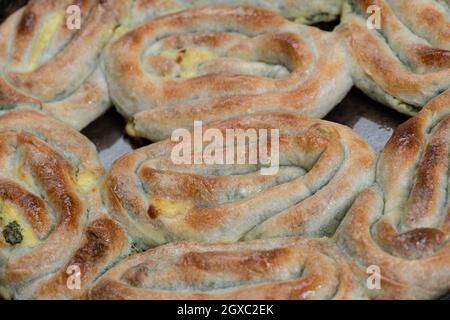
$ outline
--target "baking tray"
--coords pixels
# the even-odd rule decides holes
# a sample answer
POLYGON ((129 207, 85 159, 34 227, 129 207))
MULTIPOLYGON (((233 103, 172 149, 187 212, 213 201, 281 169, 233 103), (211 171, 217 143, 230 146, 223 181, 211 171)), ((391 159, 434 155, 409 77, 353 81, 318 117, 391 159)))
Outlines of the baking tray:
MULTIPOLYGON (((325 120, 336 122, 350 127, 367 141, 377 152, 381 151, 397 126, 406 121, 408 117, 397 112, 372 100, 359 90, 354 87, 348 94, 325 118, 325 120)), ((135 149, 151 143, 150 141, 141 140, 137 141, 130 138, 124 133, 125 121, 112 107, 102 116, 96 120, 81 132, 90 139, 95 145, 99 152, 100 161, 106 169, 110 168, 113 162, 123 155, 135 149)), ((27 0, 0 0, 0 23, 8 16, 23 5, 27 3, 27 0)), ((333 29, 336 23, 317 24, 316 27, 329 31, 333 29)), ((450 301, 450 293, 443 298, 450 301)))

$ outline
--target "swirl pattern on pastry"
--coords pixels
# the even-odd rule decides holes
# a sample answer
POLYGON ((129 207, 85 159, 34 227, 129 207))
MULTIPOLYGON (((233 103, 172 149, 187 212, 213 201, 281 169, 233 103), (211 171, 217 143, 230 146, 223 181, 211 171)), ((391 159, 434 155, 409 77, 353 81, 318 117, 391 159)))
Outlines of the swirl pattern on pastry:
POLYGON ((90 291, 90 299, 333 299, 349 299, 356 295, 358 291, 354 278, 346 261, 342 259, 334 243, 330 241, 301 238, 294 238, 263 240, 233 244, 201 245, 190 242, 179 242, 166 245, 132 256, 115 266, 99 279, 90 291))
POLYGON ((372 98, 405 114, 414 115, 433 98, 450 87, 450 18, 448 1, 422 0, 348 0, 344 6, 344 11, 341 25, 338 32, 346 38, 352 59, 353 77, 356 85, 372 98), (374 5, 379 8, 380 18, 380 29, 369 29, 367 24, 370 14, 376 19, 376 11, 371 11, 374 5))
POLYGON ((66 9, 74 2, 67 0, 58 1, 48 0, 31 0, 29 4, 12 15, 0 26, 0 110, 19 108, 32 108, 43 111, 80 131, 104 112, 110 105, 106 81, 98 63, 101 52, 111 38, 115 30, 119 25, 125 0, 89 0, 76 2, 81 11, 81 30, 70 30, 67 24, 66 9))
POLYGON ((121 114, 129 119, 134 116, 131 134, 153 140, 161 140, 168 137, 175 128, 190 128, 195 120, 206 122, 226 119, 255 112, 290 111, 315 117, 323 117, 345 96, 352 84, 350 73, 345 57, 344 46, 340 45, 335 36, 318 29, 290 22, 270 11, 254 7, 213 6, 187 10, 154 19, 125 34, 109 46, 105 53, 104 64, 112 99, 121 114))
POLYGON ((19 298, 71 298, 80 296, 101 271, 112 263, 127 247, 127 239, 120 227, 107 216, 100 193, 100 181, 103 177, 103 170, 98 161, 95 147, 82 135, 61 123, 33 110, 10 111, 0 117, 0 288, 4 296, 19 298), (67 284, 68 277, 67 268, 75 265, 81 270, 81 287, 72 291, 67 284))
MULTIPOLYGON (((232 146, 233 150, 243 149, 245 154, 236 152, 227 164, 181 164, 173 160, 178 151, 179 142, 167 140, 133 151, 115 162, 106 177, 105 192, 111 214, 115 215, 135 240, 149 246, 177 240, 193 240, 201 242, 231 242, 261 238, 301 235, 316 236, 332 235, 340 220, 358 193, 373 183, 374 178, 375 154, 365 141, 347 127, 290 113, 260 113, 230 120, 220 121, 204 127, 203 156, 207 154, 227 154, 226 147, 232 146), (279 170, 269 175, 261 174, 260 169, 271 165, 275 158, 264 157, 264 153, 253 156, 257 161, 251 162, 250 144, 260 144, 264 139, 262 135, 238 139, 226 134, 231 129, 245 132, 279 129, 279 144, 275 146, 272 139, 268 139, 267 154, 278 148, 279 158, 279 170), (212 143, 213 137, 205 138, 209 128, 224 135, 227 146, 223 148, 212 143), (245 160, 237 164, 236 158, 239 153, 245 160)), ((203 154, 197 146, 183 151, 194 159, 203 154)))
POLYGON ((341 13, 342 0, 317 0, 313 1, 307 0, 298 0, 294 1, 286 0, 136 0, 130 11, 130 24, 135 26, 158 16, 184 10, 190 8, 208 5, 249 6, 261 7, 275 12, 290 20, 307 24, 335 20, 341 13))
POLYGON ((450 89, 435 99, 416 116, 400 126, 386 146, 379 161, 379 171, 377 175, 378 186, 369 189, 359 197, 345 218, 337 233, 338 244, 346 254, 365 267, 372 265, 378 266, 385 281, 382 285, 382 290, 372 292, 377 298, 438 298, 450 290, 450 185, 449 181, 450 131, 450 89))

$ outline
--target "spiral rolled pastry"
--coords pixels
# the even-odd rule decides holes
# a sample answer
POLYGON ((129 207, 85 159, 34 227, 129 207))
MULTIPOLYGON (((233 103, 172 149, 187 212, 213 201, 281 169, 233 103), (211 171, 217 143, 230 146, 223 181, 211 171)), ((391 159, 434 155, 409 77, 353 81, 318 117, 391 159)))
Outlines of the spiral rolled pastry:
POLYGON ((358 193, 372 184, 374 177, 375 154, 367 143, 348 128, 340 125, 290 113, 259 113, 253 115, 217 122, 203 128, 204 136, 203 146, 189 146, 181 152, 194 160, 192 165, 187 162, 180 163, 174 156, 179 153, 180 142, 167 140, 133 151, 115 162, 106 177, 105 191, 109 209, 138 243, 148 246, 167 243, 176 240, 192 240, 205 243, 224 242, 299 235, 305 235, 318 237, 332 235, 338 223, 358 193), (214 138, 211 134, 223 135, 224 146, 216 145, 220 138, 214 138), (215 161, 205 160, 208 153, 220 157, 215 161), (267 152, 253 152, 252 145, 257 145, 260 151, 266 149, 267 152), (263 169, 271 170, 278 161, 279 169, 263 173, 263 169), (272 130, 279 130, 279 141, 273 138, 276 134, 272 130), (244 133, 245 137, 236 138, 239 132, 244 133), (229 130, 237 130, 235 135, 230 135, 229 130), (265 139, 264 132, 271 138, 265 139), (231 156, 228 150, 234 150, 231 156), (278 159, 272 155, 279 154, 278 159))
POLYGON ((327 21, 331 21, 337 18, 341 14, 342 0, 317 0, 313 1, 307 0, 298 0, 294 1, 288 0, 136 0, 131 9, 129 23, 135 26, 153 18, 157 16, 184 10, 190 8, 208 5, 225 5, 234 6, 239 5, 260 7, 266 9, 276 12, 286 18, 298 22, 308 24, 327 21))
POLYGON ((339 33, 345 36, 352 58, 353 77, 356 85, 372 98, 405 114, 414 115, 432 99, 450 87, 450 10, 448 1, 428 0, 347 0, 345 6, 339 33), (377 27, 374 23, 378 12, 380 13, 380 29, 370 29, 367 24, 377 27))
POLYGON ((33 110, 19 110, 0 115, 0 291, 4 297, 25 298, 78 298, 98 275, 128 248, 128 240, 119 225, 108 217, 102 201, 99 188, 103 170, 98 161, 95 147, 81 134, 57 121, 33 110), (68 286, 69 276, 72 271, 80 273, 80 284, 79 288, 68 286))
POLYGON ((67 23, 66 9, 75 2, 71 0, 31 0, 29 4, 12 15, 0 26, 0 110, 19 108, 34 108, 45 112, 78 130, 82 129, 104 112, 110 105, 106 81, 99 67, 99 56, 119 25, 125 0, 100 0, 76 1, 81 13, 81 29, 70 30, 67 23))
POLYGON ((322 117, 343 98, 352 85, 349 69, 346 64, 344 49, 333 35, 314 28, 292 23, 270 11, 254 7, 213 6, 187 10, 154 19, 123 35, 106 50, 104 61, 105 69, 112 99, 121 114, 130 119, 134 116, 128 131, 131 135, 157 140, 166 139, 175 128, 191 128, 194 120, 201 120, 206 123, 216 120, 223 120, 250 113, 274 111, 290 111, 315 117, 322 117))
POLYGON ((449 181, 450 131, 450 89, 440 96, 436 98, 415 117, 400 126, 386 146, 380 159, 377 180, 379 187, 373 187, 362 194, 356 201, 340 227, 336 237, 339 245, 345 253, 365 267, 372 265, 378 266, 384 280, 380 289, 369 293, 376 297, 387 298, 435 298, 443 295, 450 290, 450 185, 449 181))
POLYGON ((347 263, 341 256, 334 243, 330 241, 301 238, 294 238, 263 240, 233 244, 201 245, 190 242, 178 242, 163 246, 132 256, 116 265, 97 281, 89 293, 90 299, 270 299, 349 299, 358 297, 358 287, 347 263))

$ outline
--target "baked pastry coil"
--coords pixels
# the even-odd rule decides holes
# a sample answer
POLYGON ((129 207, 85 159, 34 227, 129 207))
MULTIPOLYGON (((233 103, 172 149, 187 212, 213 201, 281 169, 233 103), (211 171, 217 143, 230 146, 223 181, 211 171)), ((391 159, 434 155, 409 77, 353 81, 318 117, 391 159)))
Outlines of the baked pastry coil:
POLYGON ((98 161, 95 148, 90 141, 76 131, 49 117, 32 110, 9 111, 0 117, 0 291, 5 298, 75 298, 83 294, 83 290, 87 288, 103 269, 107 268, 114 260, 127 250, 128 240, 119 226, 108 217, 101 198, 100 185, 103 178, 103 169, 98 161), (80 287, 73 287, 67 284, 72 271, 80 272, 80 287))
MULTIPOLYGON (((121 223, 138 244, 145 247, 162 244, 178 240, 190 240, 206 243, 226 242, 300 235, 319 237, 332 235, 343 216, 359 192, 372 184, 374 179, 375 154, 365 141, 348 128, 337 124, 290 113, 259 113, 230 120, 216 122, 203 127, 204 140, 193 144, 188 136, 180 139, 176 137, 131 152, 115 162, 106 177, 105 190, 109 210, 121 223), (188 157, 181 160, 177 158, 180 153, 188 157), (256 154, 255 145, 259 148, 256 154)), ((197 126, 191 134, 185 130, 193 141, 200 141, 197 126)))
POLYGON ((335 20, 340 15, 342 7, 342 0, 317 0, 313 1, 305 0, 297 0, 295 1, 285 0, 194 0, 136 0, 130 9, 128 23, 132 26, 136 26, 155 17, 191 8, 208 5, 249 6, 254 6, 273 11, 289 20, 301 23, 310 24, 335 20))
POLYGON ((79 3, 81 22, 81 29, 72 29, 68 22, 72 20, 66 11, 74 2, 67 0, 56 1, 44 0, 31 0, 28 5, 11 15, 0 27, 0 110, 19 108, 33 108, 44 112, 64 122, 77 130, 81 130, 103 113, 110 105, 106 81, 99 67, 99 59, 101 52, 113 35, 115 30, 119 25, 126 1, 122 0, 111 0, 103 1, 95 0, 83 1, 79 3))
POLYGON ((344 49, 333 34, 324 32, 318 29, 290 22, 270 11, 254 7, 211 6, 183 11, 154 19, 127 33, 110 45, 104 54, 104 66, 112 99, 121 114, 132 121, 127 131, 132 135, 158 141, 168 137, 176 128, 191 128, 194 120, 201 120, 205 123, 217 120, 223 120, 256 112, 289 111, 314 117, 323 117, 343 98, 352 85, 350 71, 346 62, 344 49))
POLYGON ((377 178, 378 185, 364 192, 356 201, 339 228, 336 238, 339 245, 346 254, 365 268, 371 265, 378 266, 383 280, 380 290, 370 291, 371 295, 377 298, 386 298, 405 299, 436 298, 444 295, 450 288, 450 216, 449 193, 450 108, 450 90, 436 98, 417 115, 399 127, 386 146, 381 156, 377 178))
POLYGON ((94 299, 210 299, 256 299, 350 299, 358 296, 358 288, 348 265, 339 253, 334 243, 330 241, 294 237, 282 239, 263 240, 241 243, 209 245, 202 245, 191 242, 178 242, 159 247, 131 256, 115 266, 99 279, 90 291, 89 298, 94 299))
POLYGON ((424 0, 376 0, 372 1, 360 0, 349 0, 345 2, 342 20, 338 33, 342 34, 346 40, 351 56, 354 83, 368 95, 378 101, 402 113, 409 115, 415 115, 432 99, 450 87, 450 19, 448 2, 444 1, 424 0), (378 16, 379 25, 376 24, 378 16))

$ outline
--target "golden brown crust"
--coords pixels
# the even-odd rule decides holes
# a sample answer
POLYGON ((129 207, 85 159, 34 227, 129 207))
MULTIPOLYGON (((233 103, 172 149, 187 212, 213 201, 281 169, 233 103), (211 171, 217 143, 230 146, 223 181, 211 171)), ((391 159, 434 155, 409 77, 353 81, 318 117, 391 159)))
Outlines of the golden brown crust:
POLYGON ((39 237, 43 238, 50 231, 51 225, 50 217, 45 213, 48 209, 46 203, 41 199, 35 195, 29 194, 25 188, 11 180, 0 179, 0 196, 4 201, 8 201, 16 204, 24 213, 25 218, 35 231, 39 237))
POLYGON ((59 122, 32 110, 10 111, 0 116, 0 228, 2 232, 0 236, 0 281, 2 291, 16 298, 72 298, 81 296, 90 283, 127 248, 128 240, 119 226, 108 217, 101 198, 99 186, 103 175, 103 169, 98 161, 95 147, 82 135, 59 122), (76 264, 82 271, 82 286, 77 290, 70 290, 67 285, 67 268, 76 264), (5 234, 9 224, 14 222, 19 225, 21 237, 17 242, 12 242, 5 234))
POLYGON ((212 6, 188 10, 156 18, 127 33, 110 45, 104 57, 105 69, 112 98, 120 112, 128 118, 134 117, 135 134, 153 140, 160 140, 168 137, 175 128, 191 128, 195 119, 207 122, 226 119, 250 113, 269 111, 290 111, 320 118, 342 99, 352 85, 343 49, 334 36, 314 28, 291 23, 270 11, 252 7, 212 6))
POLYGON ((106 267, 111 266, 120 256, 124 256, 124 246, 127 242, 126 235, 118 224, 108 217, 104 216, 94 221, 87 226, 83 234, 83 238, 80 243, 78 248, 68 262, 57 272, 52 274, 35 289, 31 298, 44 299, 60 299, 64 298, 79 299, 85 298, 86 294, 86 289, 90 288, 93 281, 104 272, 106 267), (74 274, 66 272, 72 266, 77 266, 80 273, 80 281, 83 286, 79 289, 74 289, 69 287, 70 277, 74 274))
POLYGON ((380 159, 377 180, 380 188, 375 187, 364 192, 357 200, 339 228, 337 235, 338 244, 347 255, 365 268, 371 265, 379 266, 383 277, 388 280, 384 288, 368 293, 375 298, 435 298, 448 293, 450 280, 450 212, 448 190, 449 183, 448 176, 450 146, 448 137, 450 136, 450 91, 448 90, 440 96, 436 98, 416 116, 399 127, 385 147, 380 159))
POLYGON ((450 48, 449 35, 450 17, 447 10, 435 1, 415 0, 411 1, 397 0, 348 0, 345 8, 341 25, 338 32, 345 40, 350 51, 353 68, 353 77, 356 85, 373 98, 403 113, 414 115, 427 103, 433 98, 450 87, 450 48), (366 25, 376 13, 366 11, 374 6, 380 9, 380 29, 370 28, 366 25), (430 24, 439 25, 434 31, 430 24), (424 33, 422 29, 430 30, 424 33))
MULTIPOLYGON (((111 211, 124 225, 133 237, 149 245, 160 244, 179 239, 186 239, 204 242, 233 242, 237 240, 299 235, 320 236, 332 234, 341 216, 359 192, 372 183, 374 176, 375 155, 370 147, 350 129, 343 126, 290 113, 259 113, 254 115, 213 123, 203 128, 205 132, 210 129, 217 129, 226 136, 226 129, 280 130, 279 152, 280 156, 280 169, 275 175, 260 175, 261 162, 255 165, 234 165, 206 164, 199 165, 177 164, 173 162, 172 153, 178 142, 168 140, 133 151, 115 162, 107 175, 105 186, 106 195, 111 211)), ((206 150, 208 143, 203 146, 206 150)))
POLYGON ((128 22, 131 26, 136 26, 155 17, 191 8, 199 7, 207 5, 250 6, 259 7, 273 11, 286 18, 297 22, 309 24, 326 21, 331 21, 337 18, 341 11, 342 0, 315 0, 313 1, 307 0, 217 0, 135 0, 130 10, 130 18, 128 22))
POLYGON ((348 264, 343 260, 333 242, 324 240, 316 240, 301 238, 288 238, 230 244, 208 245, 203 246, 189 242, 178 242, 156 248, 128 258, 117 265, 100 278, 90 291, 89 298, 94 299, 255 299, 349 299, 357 296, 359 289, 348 264))
POLYGON ((98 60, 101 52, 120 23, 126 1, 122 0, 101 1, 97 0, 82 1, 75 4, 80 5, 82 24, 80 30, 69 30, 66 23, 66 10, 74 1, 31 0, 29 4, 8 18, 0 27, 0 66, 0 109, 9 109, 17 107, 40 109, 80 131, 104 112, 110 105, 105 78, 98 66, 98 60))
MULTIPOLYGON (((259 173, 264 161, 257 154, 257 165, 174 164, 172 156, 177 142, 167 140, 129 153, 115 162, 105 181, 93 146, 85 137, 36 111, 14 111, 0 115, 0 289, 19 299, 77 299, 414 299, 439 297, 450 290, 450 209, 449 204, 450 68, 448 12, 438 3, 424 0, 354 0, 354 11, 347 11, 337 36, 294 24, 268 10, 242 6, 221 6, 221 0, 213 0, 215 6, 187 10, 156 18, 119 37, 109 48, 105 60, 111 92, 121 112, 133 121, 134 134, 156 140, 167 138, 174 129, 191 127, 196 119, 226 135, 227 129, 280 129, 280 171, 270 177, 259 173), (346 127, 301 115, 324 116, 351 86, 348 63, 339 38, 347 41, 355 80, 363 90, 401 111, 412 115, 431 99, 441 93, 416 116, 398 128, 380 156, 377 183, 363 192, 375 179, 375 156, 368 144, 346 127), (366 27, 364 13, 371 4, 381 7, 382 31, 371 31, 366 27), (381 290, 365 287, 369 265, 381 268, 381 290), (20 224, 22 238, 14 244, 4 231, 14 221, 20 224), (126 258, 130 252, 128 235, 139 248, 173 242, 126 258), (102 191, 117 221, 110 218, 103 206, 102 191), (80 288, 68 285, 79 270, 80 288), (298 235, 314 238, 334 235, 333 239, 308 239, 298 235), (351 208, 335 234, 336 229, 350 206, 351 208), (177 242, 184 239, 205 243, 177 242)), ((35 0, 8 19, 0 28, 0 108, 30 107, 43 111, 80 129, 106 108, 106 82, 95 61, 119 24, 126 0, 79 0, 85 25, 81 32, 69 31, 60 21, 54 34, 45 45, 47 53, 32 63, 31 48, 44 27, 69 1, 35 0)), ((202 4, 202 0, 137 0, 131 7, 132 26, 169 11, 177 11, 202 4), (136 8, 154 8, 150 14, 136 13, 136 8)), ((295 10, 294 2, 227 0, 225 4, 251 4, 295 10)))

